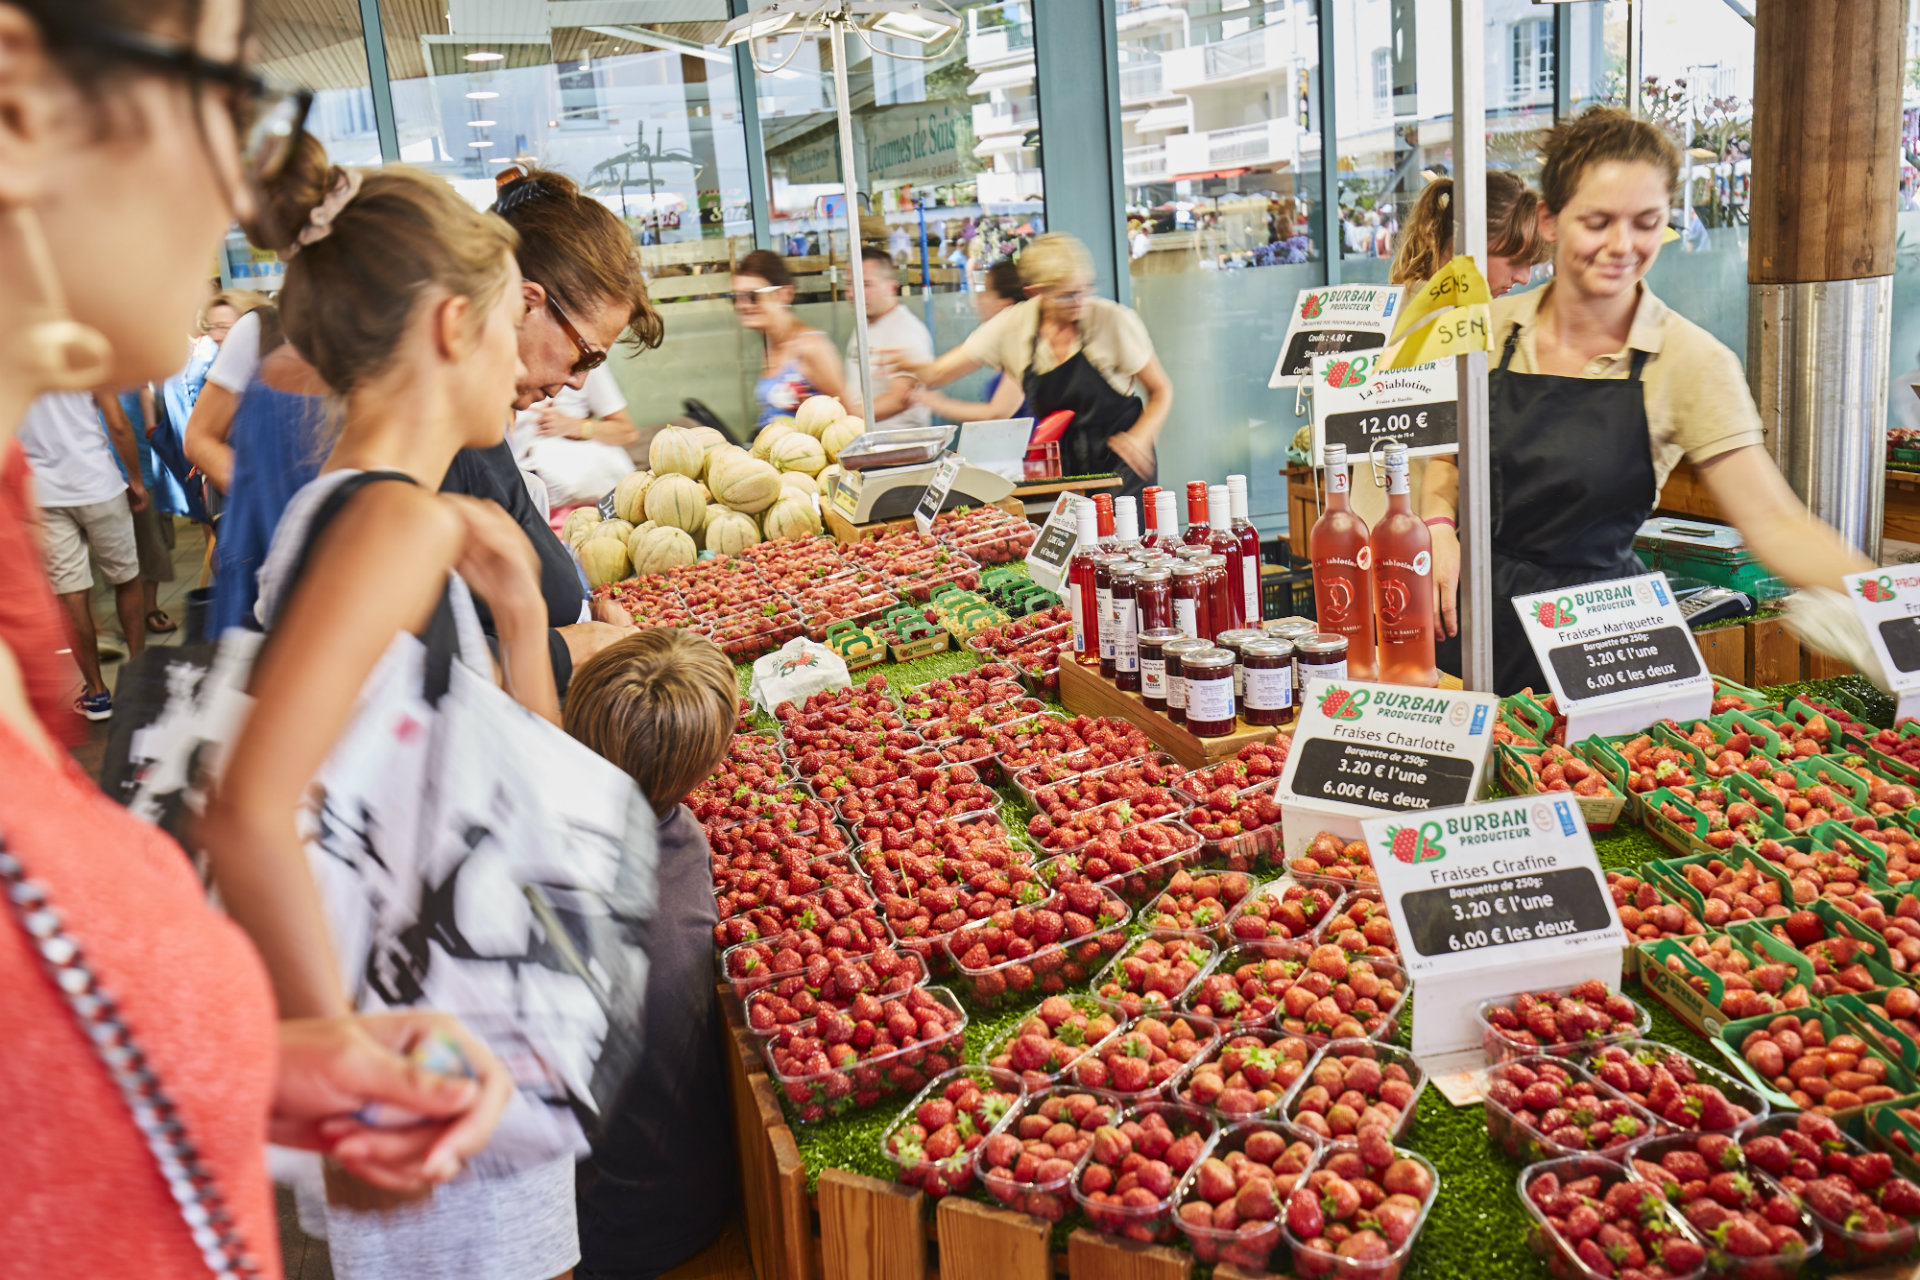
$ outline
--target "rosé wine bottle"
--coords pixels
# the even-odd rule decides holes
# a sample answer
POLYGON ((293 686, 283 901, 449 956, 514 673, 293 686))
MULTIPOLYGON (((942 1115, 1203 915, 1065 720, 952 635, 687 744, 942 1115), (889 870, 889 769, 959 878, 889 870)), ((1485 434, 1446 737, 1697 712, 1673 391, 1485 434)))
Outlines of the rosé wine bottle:
POLYGON ((1244 626, 1258 628, 1263 618, 1260 537, 1257 527, 1251 521, 1247 478, 1243 475, 1228 475, 1228 485, 1233 529, 1241 548, 1241 587, 1245 602, 1244 626))
POLYGON ((1209 540, 1211 553, 1225 558, 1227 605, 1231 622, 1221 619, 1220 631, 1243 628, 1248 625, 1243 579, 1243 555, 1240 538, 1232 526, 1230 490, 1225 484, 1209 487, 1209 540))
POLYGON ((1367 525, 1351 510, 1349 496, 1350 479, 1345 446, 1327 444, 1324 453, 1326 480, 1326 504, 1309 537, 1318 626, 1321 632, 1343 636, 1348 640, 1348 674, 1351 679, 1373 680, 1377 672, 1373 612, 1374 590, 1372 576, 1373 555, 1367 525))
POLYGON ((1435 651, 1434 600, 1430 530, 1412 510, 1408 461, 1405 446, 1391 444, 1385 450, 1389 492, 1387 510, 1371 534, 1380 662, 1379 678, 1385 682, 1431 688, 1439 682, 1435 651))
POLYGON ((1092 500, 1078 499, 1076 511, 1077 529, 1077 548, 1069 563, 1069 576, 1075 657, 1084 666, 1098 666, 1100 643, 1098 605, 1095 592, 1095 557, 1098 553, 1098 511, 1092 500))

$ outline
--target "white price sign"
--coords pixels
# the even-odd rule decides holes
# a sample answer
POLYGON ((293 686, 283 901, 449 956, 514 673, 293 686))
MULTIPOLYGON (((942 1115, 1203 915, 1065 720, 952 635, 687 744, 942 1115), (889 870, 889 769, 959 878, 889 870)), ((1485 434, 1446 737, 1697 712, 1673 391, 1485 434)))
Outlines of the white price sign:
POLYGON ((1616 990, 1626 938, 1580 811, 1570 794, 1528 797, 1365 821, 1361 825, 1400 946, 1403 965, 1415 984, 1414 1053, 1440 1055, 1478 1047, 1480 1035, 1475 1010, 1486 998, 1597 978, 1616 990))
POLYGON ((1323 458, 1326 444, 1344 444, 1351 459, 1364 459, 1389 440, 1407 445, 1410 457, 1458 452, 1457 360, 1447 359, 1400 370, 1382 371, 1380 352, 1315 356, 1312 383, 1312 458, 1323 458))
POLYGON ((1078 546, 1077 505, 1082 499, 1071 493, 1057 495, 1056 501, 1027 555, 1026 560, 1030 577, 1055 594, 1063 594, 1070 561, 1078 546))
POLYGON ((1896 719, 1920 714, 1920 567, 1900 565, 1848 575, 1843 580, 1846 593, 1866 631, 1870 646, 1881 665, 1884 687, 1897 700, 1896 719))
POLYGON ((1269 388, 1296 386, 1313 373, 1313 358, 1336 353, 1375 351, 1384 348, 1396 322, 1405 286, 1369 285, 1340 285, 1302 290, 1292 310, 1283 347, 1270 378, 1269 388))
POLYGON ((1653 573, 1512 598, 1523 628, 1561 710, 1568 715, 1567 741, 1634 731, 1663 718, 1686 720, 1709 715, 1714 686, 1664 573, 1653 573))

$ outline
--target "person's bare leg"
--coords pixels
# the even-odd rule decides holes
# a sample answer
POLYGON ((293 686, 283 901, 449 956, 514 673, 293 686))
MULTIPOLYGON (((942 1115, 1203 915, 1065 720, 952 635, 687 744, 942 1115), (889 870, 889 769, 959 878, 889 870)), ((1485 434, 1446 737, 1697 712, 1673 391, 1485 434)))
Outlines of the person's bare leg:
POLYGON ((144 646, 145 630, 144 594, 140 578, 137 576, 115 587, 116 611, 127 642, 129 658, 139 655, 144 646))
POLYGON ((60 595, 73 623, 76 638, 72 653, 81 671, 87 694, 106 692, 106 687, 102 678, 97 646, 97 635, 90 604, 90 591, 84 590, 60 595))

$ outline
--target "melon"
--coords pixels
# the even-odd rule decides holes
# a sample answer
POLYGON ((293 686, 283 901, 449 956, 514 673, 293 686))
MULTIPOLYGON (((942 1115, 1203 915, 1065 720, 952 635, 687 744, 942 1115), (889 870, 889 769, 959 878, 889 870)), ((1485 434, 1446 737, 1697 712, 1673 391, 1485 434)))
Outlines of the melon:
POLYGON ((818 492, 823 495, 830 494, 836 479, 845 471, 838 463, 830 465, 822 470, 816 479, 818 492))
POLYGON ((797 431, 785 435, 775 442, 768 458, 781 472, 800 472, 812 477, 827 465, 827 458, 819 440, 797 431))
POLYGON ((630 570, 630 557, 626 544, 618 538, 596 536, 588 539, 579 550, 581 563, 587 574, 589 586, 596 587, 618 581, 627 576, 630 570))
POLYGON ((658 527, 654 521, 646 521, 638 525, 628 534, 627 542, 630 558, 637 563, 639 558, 638 548, 645 535, 658 527))
POLYGON ((704 445, 688 428, 666 427, 659 430, 652 439, 649 451, 649 462, 657 480, 665 473, 676 473, 696 480, 700 474, 706 451, 704 445))
POLYGON ((635 525, 644 518, 644 499, 646 491, 653 479, 651 471, 634 471, 620 481, 614 491, 615 516, 635 525))
POLYGON ((697 426, 685 429, 705 453, 710 453, 715 449, 728 443, 725 435, 718 430, 708 426, 697 426))
POLYGON ((785 494, 769 508, 762 520, 762 526, 768 540, 801 540, 819 535, 822 531, 821 517, 812 498, 795 493, 785 494))
POLYGON ((794 417, 794 428, 818 439, 825 429, 847 413, 840 399, 824 395, 816 395, 809 398, 800 405, 794 417))
POLYGON ((780 490, 777 497, 785 497, 789 492, 805 496, 809 496, 817 492, 815 480, 801 472, 785 472, 779 476, 780 490))
POLYGON ((658 476, 647 492, 645 515, 657 524, 677 528, 696 535, 703 527, 709 494, 698 481, 684 474, 672 473, 658 476))
POLYGON ((762 540, 759 527, 751 515, 721 507, 709 508, 709 515, 704 534, 705 548, 719 556, 734 556, 762 540))
POLYGON ((754 458, 765 461, 769 460, 772 448, 779 439, 795 431, 792 418, 776 417, 763 428, 756 437, 750 451, 754 458))
POLYGON ((635 525, 631 521, 617 517, 594 526, 591 537, 596 538, 615 538, 624 544, 635 525))
POLYGON ((713 483, 712 478, 717 468, 725 462, 751 457, 747 451, 739 446, 728 443, 723 444, 707 451, 703 465, 703 472, 700 478, 712 488, 713 483))
POLYGON ((753 458, 743 453, 718 457, 709 476, 709 486, 716 500, 734 510, 754 514, 764 511, 779 495, 779 474, 771 464, 753 458))
POLYGON ((570 546, 577 547, 587 532, 602 520, 596 506, 589 504, 570 511, 564 520, 559 532, 560 539, 570 546))
POLYGON ((830 461, 837 460, 842 451, 865 433, 866 425, 863 419, 846 415, 829 426, 820 437, 823 450, 830 461))
POLYGON ((694 564, 698 557, 698 550, 692 536, 684 530, 670 527, 656 527, 640 537, 634 562, 635 572, 642 574, 658 573, 674 567, 694 564))

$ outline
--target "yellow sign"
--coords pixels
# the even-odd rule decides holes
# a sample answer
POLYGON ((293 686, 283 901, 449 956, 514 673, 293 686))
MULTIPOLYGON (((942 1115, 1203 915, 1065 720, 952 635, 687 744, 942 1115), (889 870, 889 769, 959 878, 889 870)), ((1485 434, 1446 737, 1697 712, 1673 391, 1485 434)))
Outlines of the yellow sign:
POLYGON ((1408 368, 1437 359, 1488 348, 1491 292, 1471 256, 1457 256, 1414 294, 1391 339, 1402 345, 1385 367, 1389 370, 1408 368))

